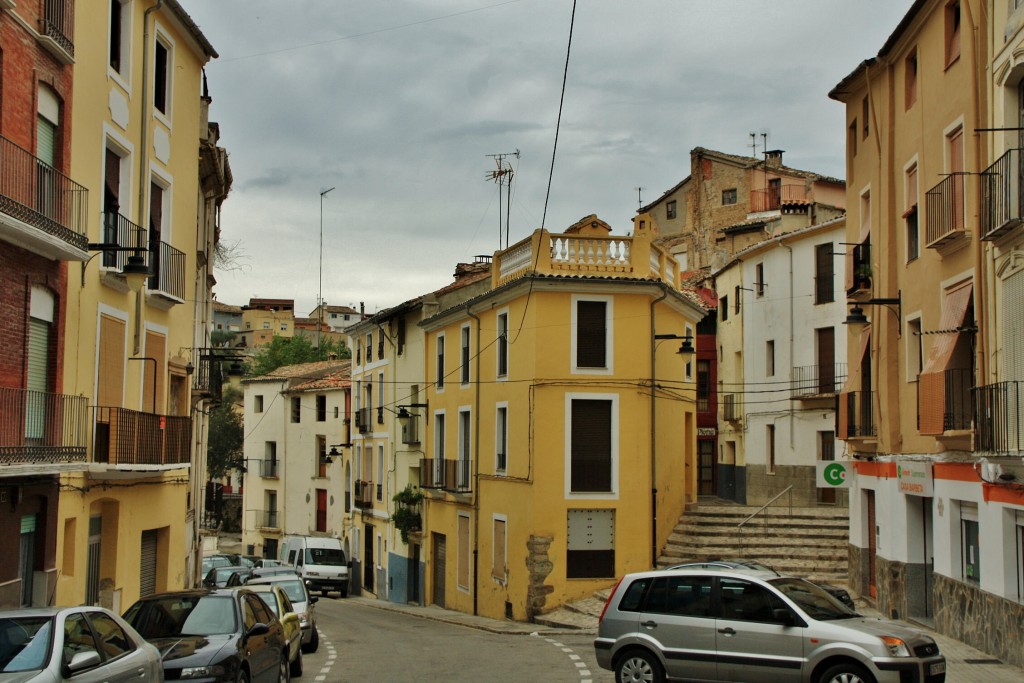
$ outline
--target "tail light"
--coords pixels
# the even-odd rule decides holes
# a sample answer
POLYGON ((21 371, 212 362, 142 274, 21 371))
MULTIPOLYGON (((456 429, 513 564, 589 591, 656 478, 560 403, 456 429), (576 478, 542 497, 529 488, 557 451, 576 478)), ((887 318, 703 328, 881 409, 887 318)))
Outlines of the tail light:
POLYGON ((599 618, 599 623, 602 621, 604 616, 624 577, 623 575, 616 583, 609 595, 599 618))

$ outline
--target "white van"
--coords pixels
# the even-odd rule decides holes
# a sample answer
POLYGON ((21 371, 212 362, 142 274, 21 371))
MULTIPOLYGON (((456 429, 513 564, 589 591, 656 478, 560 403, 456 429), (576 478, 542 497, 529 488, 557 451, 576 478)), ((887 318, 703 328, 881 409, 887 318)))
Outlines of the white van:
POLYGON ((326 597, 329 591, 338 591, 343 598, 347 596, 348 588, 348 570, 347 561, 339 539, 327 537, 297 536, 287 536, 282 541, 280 548, 280 561, 294 567, 310 592, 318 590, 326 597))

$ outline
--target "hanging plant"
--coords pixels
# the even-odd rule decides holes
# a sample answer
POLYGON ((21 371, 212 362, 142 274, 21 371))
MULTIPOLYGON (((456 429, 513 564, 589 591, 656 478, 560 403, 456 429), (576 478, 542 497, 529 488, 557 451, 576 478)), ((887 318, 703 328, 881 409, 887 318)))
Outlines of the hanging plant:
POLYGON ((393 496, 393 500, 396 504, 395 510, 390 519, 391 523, 399 530, 403 543, 409 544, 409 533, 421 530, 422 522, 419 506, 423 498, 423 493, 408 484, 404 489, 393 496))

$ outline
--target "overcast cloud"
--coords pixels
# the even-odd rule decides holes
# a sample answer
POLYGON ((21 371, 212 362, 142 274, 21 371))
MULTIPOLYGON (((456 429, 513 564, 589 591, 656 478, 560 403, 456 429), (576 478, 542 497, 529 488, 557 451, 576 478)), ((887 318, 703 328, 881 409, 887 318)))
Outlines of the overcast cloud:
MULTIPOLYGON (((180 0, 222 57, 207 65, 213 120, 219 122, 234 174, 234 187, 222 213, 223 240, 240 245, 239 268, 218 272, 217 298, 224 303, 245 304, 251 296, 295 299, 298 316, 315 307, 319 285, 321 190, 336 187, 323 201, 323 299, 329 304, 360 305, 372 312, 447 285, 457 264, 499 249, 498 188, 484 176, 496 166, 487 155, 517 151, 510 228, 513 244, 541 225, 573 5, 570 0, 180 0)), ((621 234, 630 231, 640 185, 647 203, 689 175, 689 150, 698 146, 739 154, 751 154, 749 132, 769 130, 769 148, 783 149, 787 166, 844 177, 843 108, 826 93, 864 59, 876 55, 912 0, 578 0, 563 114, 545 227, 556 232, 594 212, 621 234)))

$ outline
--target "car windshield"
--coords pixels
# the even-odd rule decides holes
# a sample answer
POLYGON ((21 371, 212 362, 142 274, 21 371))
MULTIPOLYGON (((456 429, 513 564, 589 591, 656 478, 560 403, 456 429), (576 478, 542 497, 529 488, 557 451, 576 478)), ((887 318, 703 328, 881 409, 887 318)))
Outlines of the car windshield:
POLYGON ((852 618, 859 615, 820 587, 803 579, 785 577, 769 581, 773 586, 794 602, 810 617, 817 620, 832 620, 852 618))
POLYGON ((308 599, 302 584, 300 579, 276 582, 274 583, 282 588, 291 602, 306 602, 308 599))
POLYGON ((230 596, 202 595, 204 596, 168 596, 160 598, 138 601, 125 614, 125 619, 146 639, 196 635, 201 636, 237 633, 238 629, 235 609, 230 596))
POLYGON ((260 596, 273 613, 276 616, 280 617, 279 608, 277 598, 272 589, 268 587, 266 588, 251 586, 252 590, 260 595, 260 596))
POLYGON ((334 548, 306 548, 305 559, 306 564, 312 564, 331 565, 336 566, 345 564, 345 558, 342 550, 334 548))
POLYGON ((0 673, 33 671, 42 669, 49 658, 53 629, 52 625, 53 621, 52 617, 42 616, 0 618, 0 673))

